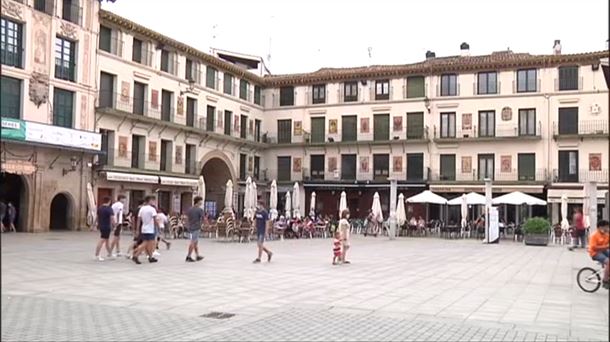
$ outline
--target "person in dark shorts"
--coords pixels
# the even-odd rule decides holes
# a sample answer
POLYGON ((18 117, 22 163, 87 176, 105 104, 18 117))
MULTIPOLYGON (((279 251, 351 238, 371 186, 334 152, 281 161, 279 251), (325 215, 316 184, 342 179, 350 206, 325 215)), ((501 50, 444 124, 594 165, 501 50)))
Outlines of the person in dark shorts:
POLYGON ((100 233, 100 239, 96 247, 95 254, 95 258, 99 261, 104 261, 104 257, 100 256, 100 251, 103 245, 105 245, 109 257, 111 254, 110 246, 108 241, 113 226, 116 222, 113 211, 110 205, 111 201, 110 197, 104 197, 102 201, 102 205, 98 209, 97 215, 98 219, 98 226, 100 233))
POLYGON ((187 211, 187 215, 188 221, 187 228, 190 234, 190 241, 188 249, 188 253, 185 261, 188 262, 200 261, 204 258, 199 254, 198 245, 199 234, 201 229, 203 220, 205 215, 204 209, 202 207, 203 198, 200 196, 196 196, 193 200, 193 206, 187 211), (193 251, 195 252, 196 260, 191 257, 193 251))
POLYGON ((571 251, 578 247, 579 240, 582 248, 585 249, 587 240, 586 231, 587 227, 585 227, 585 223, 583 214, 581 208, 576 208, 573 215, 573 224, 575 228, 573 232, 573 245, 568 248, 571 251))
POLYGON ((258 206, 255 215, 255 219, 257 235, 257 242, 258 254, 257 258, 252 263, 260 263, 263 251, 267 254, 267 261, 270 262, 273 254, 271 251, 264 246, 265 237, 266 233, 266 227, 269 216, 267 211, 264 207, 263 201, 259 199, 258 206))
POLYGON ((149 261, 151 264, 159 261, 152 256, 156 245, 156 236, 155 232, 157 223, 157 212, 155 208, 156 197, 151 195, 145 197, 145 204, 138 210, 138 217, 142 224, 140 235, 142 242, 135 250, 132 259, 136 264, 140 264, 138 257, 142 252, 146 252, 149 261))
POLYGON ((126 258, 130 259, 132 258, 132 254, 139 246, 143 241, 141 237, 141 221, 137 215, 141 207, 145 204, 142 200, 138 205, 135 213, 132 217, 131 223, 133 224, 132 231, 133 229, 133 242, 131 246, 130 246, 126 255, 126 258))

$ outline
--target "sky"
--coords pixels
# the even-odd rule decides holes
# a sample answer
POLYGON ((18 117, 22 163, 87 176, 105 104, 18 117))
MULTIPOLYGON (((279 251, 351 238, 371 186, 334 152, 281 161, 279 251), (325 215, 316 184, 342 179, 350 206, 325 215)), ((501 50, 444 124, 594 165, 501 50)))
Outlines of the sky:
POLYGON ((382 64, 401 64, 418 62, 424 59, 426 50, 434 51, 437 56, 458 55, 461 42, 468 42, 473 55, 485 54, 510 48, 513 52, 528 52, 534 54, 551 54, 554 39, 561 39, 562 53, 577 53, 605 50, 609 27, 609 0, 427 0, 423 1, 359 0, 304 0, 300 1, 280 0, 171 0, 116 0, 115 4, 102 2, 102 7, 151 29, 208 53, 210 47, 261 56, 273 74, 309 72, 325 67, 346 67, 382 64))

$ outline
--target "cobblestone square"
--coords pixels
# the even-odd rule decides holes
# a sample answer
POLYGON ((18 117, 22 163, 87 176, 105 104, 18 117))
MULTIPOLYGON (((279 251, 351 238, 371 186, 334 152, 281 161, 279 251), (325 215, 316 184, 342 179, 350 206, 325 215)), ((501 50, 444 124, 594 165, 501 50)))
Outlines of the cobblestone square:
MULTIPOLYGON (((504 241, 497 245, 485 245, 473 240, 444 240, 433 238, 406 238, 390 241, 386 238, 354 238, 350 265, 331 266, 331 241, 322 239, 273 241, 268 244, 275 253, 273 263, 253 265, 256 244, 241 244, 202 239, 200 245, 206 260, 192 264, 184 263, 187 240, 175 240, 170 251, 161 250, 160 263, 137 265, 123 258, 98 263, 92 259, 97 233, 51 233, 47 234, 2 234, 2 341, 35 340, 118 340, 269 340, 496 341, 517 341, 608 340, 608 291, 585 294, 574 281, 579 267, 594 265, 583 251, 570 252, 559 246, 535 247, 504 241), (199 316, 215 311, 236 314, 228 319, 203 318, 199 316)), ((122 243, 127 246, 130 236, 124 236, 122 243)))

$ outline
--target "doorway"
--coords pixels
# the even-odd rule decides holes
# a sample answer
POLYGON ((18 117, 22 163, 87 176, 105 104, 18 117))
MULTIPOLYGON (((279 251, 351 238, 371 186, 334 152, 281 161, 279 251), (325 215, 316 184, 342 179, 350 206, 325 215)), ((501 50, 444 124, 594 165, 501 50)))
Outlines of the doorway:
POLYGON ((72 230, 70 219, 72 210, 71 202, 67 195, 60 193, 55 196, 51 202, 50 211, 50 230, 72 230))
MULTIPOLYGON (((28 205, 27 191, 25 181, 21 175, 9 173, 0 173, 0 201, 3 201, 7 206, 10 202, 16 209, 15 227, 18 232, 23 232, 28 230, 25 227, 28 215, 27 211, 28 205)), ((8 214, 5 218, 5 226, 8 222, 8 214)))

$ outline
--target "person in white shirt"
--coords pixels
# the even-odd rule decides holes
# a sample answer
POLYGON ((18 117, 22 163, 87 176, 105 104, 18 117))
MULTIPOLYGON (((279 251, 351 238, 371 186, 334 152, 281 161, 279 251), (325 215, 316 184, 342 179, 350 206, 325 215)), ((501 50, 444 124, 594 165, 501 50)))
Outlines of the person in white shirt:
POLYGON ((341 212, 341 218, 338 224, 338 229, 341 235, 342 247, 342 251, 341 262, 346 264, 350 264, 350 261, 346 260, 346 254, 350 247, 350 224, 348 220, 349 218, 349 210, 346 209, 341 212))
POLYGON ((111 253, 116 247, 116 253, 111 255, 115 257, 117 256, 121 256, 120 247, 120 236, 123 225, 124 220, 124 205, 127 197, 123 195, 119 195, 116 202, 112 204, 111 208, 112 208, 114 215, 116 224, 115 225, 113 233, 113 238, 110 245, 110 249, 111 253))
POLYGON ((171 243, 166 240, 163 236, 164 235, 164 231, 169 224, 169 220, 163 209, 158 208, 157 221, 156 242, 156 251, 152 254, 156 257, 160 256, 159 249, 159 242, 164 242, 168 251, 170 249, 171 243))
POLYGON ((156 201, 155 196, 150 195, 145 197, 144 204, 140 209, 138 213, 138 218, 142 224, 141 233, 140 235, 143 242, 138 247, 134 252, 132 259, 136 264, 140 264, 138 257, 144 250, 149 256, 149 262, 152 263, 159 261, 152 256, 154 251, 156 242, 155 239, 155 229, 157 222, 157 212, 154 206, 156 201))

